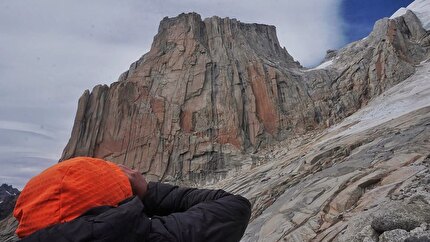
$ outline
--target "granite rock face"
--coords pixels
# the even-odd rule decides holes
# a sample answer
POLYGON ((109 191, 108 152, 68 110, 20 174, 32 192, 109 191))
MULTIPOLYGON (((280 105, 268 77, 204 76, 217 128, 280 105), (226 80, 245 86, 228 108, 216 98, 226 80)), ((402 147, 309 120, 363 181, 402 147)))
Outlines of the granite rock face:
POLYGON ((83 155, 101 157, 137 168, 146 174, 156 179, 173 180, 191 180, 210 179, 211 175, 222 174, 228 169, 237 166, 234 156, 247 149, 258 146, 264 141, 270 141, 277 138, 281 125, 278 121, 280 114, 278 104, 277 79, 295 81, 291 70, 298 70, 300 66, 279 44, 274 26, 255 24, 244 24, 234 19, 209 18, 202 21, 198 14, 182 14, 175 18, 166 18, 161 21, 158 33, 155 37, 151 50, 131 66, 129 70, 121 75, 119 81, 109 86, 98 86, 90 93, 86 91, 80 100, 71 139, 64 151, 62 159, 83 155))
POLYGON ((328 57, 330 64, 324 68, 306 69, 299 65, 278 42, 274 26, 241 23, 235 19, 213 17, 202 20, 198 14, 182 14, 177 17, 163 19, 150 51, 132 65, 129 70, 121 75, 118 81, 108 86, 97 86, 90 92, 86 90, 80 99, 71 137, 62 155, 62 160, 78 156, 90 156, 103 158, 137 168, 151 180, 162 180, 185 184, 203 185, 213 183, 255 163, 253 153, 282 141, 316 130, 323 130, 353 113, 374 97, 413 74, 416 66, 427 57, 430 37, 412 11, 397 19, 382 19, 376 23, 373 31, 368 38, 351 44, 338 51, 330 51, 328 57))

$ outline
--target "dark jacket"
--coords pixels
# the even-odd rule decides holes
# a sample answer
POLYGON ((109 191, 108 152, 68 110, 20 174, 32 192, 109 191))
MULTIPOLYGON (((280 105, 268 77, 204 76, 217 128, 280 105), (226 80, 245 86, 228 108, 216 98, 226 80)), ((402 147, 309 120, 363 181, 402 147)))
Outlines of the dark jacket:
POLYGON ((198 241, 239 241, 247 226, 250 216, 251 205, 247 199, 237 195, 233 195, 222 190, 212 190, 188 188, 183 188, 166 184, 150 182, 148 186, 148 192, 143 201, 136 197, 129 198, 120 203, 118 207, 110 207, 106 206, 94 208, 70 222, 59 224, 40 230, 21 240, 23 242, 49 241, 56 242, 106 241, 119 242, 148 241, 185 241, 189 242, 198 241))

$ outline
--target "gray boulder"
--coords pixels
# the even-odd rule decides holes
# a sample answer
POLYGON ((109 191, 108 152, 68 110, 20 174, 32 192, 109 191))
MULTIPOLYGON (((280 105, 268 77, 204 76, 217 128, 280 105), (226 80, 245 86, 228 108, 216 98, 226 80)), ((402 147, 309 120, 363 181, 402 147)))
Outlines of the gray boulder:
POLYGON ((400 229, 410 231, 418 227, 423 223, 430 223, 430 205, 426 204, 401 204, 391 208, 389 210, 383 211, 376 216, 371 225, 374 230, 381 233, 392 230, 400 229))

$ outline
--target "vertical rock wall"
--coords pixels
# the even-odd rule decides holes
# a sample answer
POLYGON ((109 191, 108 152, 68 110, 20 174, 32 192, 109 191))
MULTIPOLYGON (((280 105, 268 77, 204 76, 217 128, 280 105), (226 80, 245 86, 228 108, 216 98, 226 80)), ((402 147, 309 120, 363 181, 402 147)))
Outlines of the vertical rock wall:
POLYGON ((334 64, 324 69, 308 70, 300 66, 279 43, 274 26, 242 23, 234 19, 214 17, 202 20, 198 14, 182 14, 177 17, 163 19, 150 51, 137 61, 110 86, 96 86, 91 93, 87 90, 80 99, 71 138, 63 153, 62 160, 77 156, 101 157, 139 169, 151 179, 191 183, 208 183, 222 178, 232 171, 252 162, 249 153, 274 142, 305 133, 310 130, 324 128, 353 113, 375 95, 403 80, 414 72, 414 64, 422 60, 427 53, 428 34, 420 26, 414 14, 410 12, 400 19, 379 21, 371 35, 365 40, 353 43, 331 56, 334 64))

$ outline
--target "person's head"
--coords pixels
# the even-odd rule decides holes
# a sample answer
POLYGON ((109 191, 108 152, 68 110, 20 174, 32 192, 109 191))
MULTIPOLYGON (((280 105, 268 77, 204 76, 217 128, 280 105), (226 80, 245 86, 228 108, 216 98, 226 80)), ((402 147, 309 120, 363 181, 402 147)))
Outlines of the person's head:
POLYGON ((86 157, 79 157, 63 161, 47 169, 38 175, 34 177, 26 184, 17 201, 14 211, 14 215, 20 224, 16 232, 19 237, 25 237, 39 230, 55 224, 68 222, 78 217, 90 209, 99 206, 117 206, 119 202, 133 195, 133 190, 129 179, 129 175, 121 168, 115 164, 104 160, 86 157))

